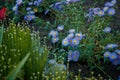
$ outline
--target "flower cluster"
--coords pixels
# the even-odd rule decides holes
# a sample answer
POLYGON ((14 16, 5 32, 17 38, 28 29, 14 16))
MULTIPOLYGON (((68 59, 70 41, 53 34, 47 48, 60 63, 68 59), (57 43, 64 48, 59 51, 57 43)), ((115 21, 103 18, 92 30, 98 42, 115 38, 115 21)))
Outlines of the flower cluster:
POLYGON ((120 50, 115 50, 114 52, 110 52, 106 51, 104 54, 104 58, 109 58, 109 59, 112 63, 114 65, 119 65, 120 63, 120 50))
POLYGON ((68 53, 68 60, 71 61, 77 62, 79 59, 80 55, 79 51, 75 50, 75 51, 70 50, 68 53))
POLYGON ((114 4, 115 6, 116 0, 112 0, 111 2, 106 2, 104 7, 102 8, 104 9, 102 9, 98 7, 94 8, 90 8, 89 11, 90 12, 86 15, 89 17, 92 17, 96 15, 100 16, 101 17, 105 15, 105 13, 109 15, 109 16, 113 16, 115 13, 115 9, 113 8, 114 4))
POLYGON ((69 33, 67 37, 65 37, 62 41, 62 45, 65 46, 77 47, 78 46, 80 42, 83 38, 85 35, 85 34, 80 33, 82 32, 78 33, 75 33, 75 29, 71 29, 70 31, 69 29, 69 33))
POLYGON ((38 11, 37 8, 32 8, 34 5, 36 7, 40 5, 42 1, 43 0, 36 0, 28 3, 28 7, 26 9, 27 13, 24 17, 24 18, 26 21, 30 21, 36 18, 35 13, 36 12, 38 11))
POLYGON ((57 30, 51 30, 49 34, 49 36, 50 36, 53 38, 51 39, 52 43, 57 43, 59 40, 59 32, 57 31, 61 31, 65 28, 64 27, 63 25, 58 25, 57 30))
MULTIPOLYGON (((69 46, 73 48, 79 47, 78 46, 80 42, 83 38, 85 35, 85 34, 80 33, 82 32, 78 33, 75 33, 75 29, 71 29, 70 31, 69 29, 69 33, 68 36, 63 39, 62 41, 62 45, 65 46, 69 46)), ((77 62, 79 60, 80 54, 78 50, 73 50, 75 51, 70 50, 68 53, 68 61, 72 61, 77 62)))
MULTIPOLYGON (((113 52, 106 51, 104 54, 104 58, 109 58, 111 62, 115 65, 116 65, 120 64, 120 50, 117 49, 113 52)), ((116 44, 108 44, 104 49, 108 50, 109 49, 113 49, 118 47, 118 45, 116 44)))
POLYGON ((18 14, 18 8, 23 2, 23 0, 16 0, 16 3, 15 6, 11 9, 16 13, 14 14, 18 14))

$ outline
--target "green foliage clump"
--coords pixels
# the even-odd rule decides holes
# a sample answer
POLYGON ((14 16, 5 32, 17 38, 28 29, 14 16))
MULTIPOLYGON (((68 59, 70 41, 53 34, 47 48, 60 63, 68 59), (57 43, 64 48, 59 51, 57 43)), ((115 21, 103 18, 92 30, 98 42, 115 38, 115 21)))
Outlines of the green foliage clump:
POLYGON ((24 58, 26 54, 30 53, 30 56, 27 61, 23 67, 20 71, 19 75, 16 77, 19 79, 31 79, 29 78, 33 77, 33 79, 37 77, 38 80, 40 79, 46 63, 48 54, 49 52, 47 48, 45 47, 47 46, 41 46, 40 41, 39 32, 33 32, 35 31, 31 32, 32 31, 28 28, 29 27, 24 25, 26 24, 19 25, 21 24, 16 25, 14 22, 10 22, 8 27, 4 30, 3 36, 3 40, 1 45, 0 46, 0 60, 1 58, 0 63, 0 77, 4 77, 8 75, 8 74, 12 69, 16 68, 17 64, 24 58))

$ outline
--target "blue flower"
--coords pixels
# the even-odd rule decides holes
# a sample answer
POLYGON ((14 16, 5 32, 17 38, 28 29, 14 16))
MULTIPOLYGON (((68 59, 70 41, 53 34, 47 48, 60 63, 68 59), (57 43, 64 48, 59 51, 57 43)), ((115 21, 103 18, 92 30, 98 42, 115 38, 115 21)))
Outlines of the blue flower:
POLYGON ((59 11, 61 11, 63 9, 62 4, 62 2, 56 2, 53 7, 55 9, 59 11))
POLYGON ((119 59, 115 59, 111 61, 113 65, 119 65, 120 64, 120 60, 119 59))
POLYGON ((28 21, 30 21, 34 19, 35 19, 35 15, 25 15, 24 19, 28 21))
POLYGON ((73 61, 77 62, 79 59, 80 55, 79 51, 76 51, 76 49, 73 53, 73 61))
POLYGON ((109 8, 110 7, 104 7, 103 10, 105 12, 107 12, 109 8))
POLYGON ((41 3, 42 1, 43 0, 38 0, 38 3, 41 3))
POLYGON ((18 5, 22 4, 23 0, 17 0, 16 3, 18 5))
POLYGON ((79 2, 81 0, 65 0, 68 2, 79 2))
POLYGON ((104 17, 104 12, 105 11, 101 10, 98 12, 98 16, 102 17, 103 15, 104 17))
POLYGON ((68 38, 64 38, 66 39, 63 39, 62 44, 64 46, 68 46, 69 45, 69 41, 68 38))
POLYGON ((29 6, 33 5, 33 2, 29 2, 28 5, 31 5, 29 6))
POLYGON ((109 58, 111 53, 112 52, 108 52, 108 51, 104 53, 104 57, 107 58, 109 58))
POLYGON ((70 39, 74 37, 74 35, 75 34, 71 33, 66 37, 70 39))
POLYGON ((27 14, 35 14, 35 12, 34 11, 31 11, 27 12, 27 14))
POLYGON ((58 25, 57 29, 58 31, 62 31, 64 29, 64 25, 58 25))
POLYGON ((117 59, 117 54, 115 53, 111 53, 109 59, 110 57, 110 61, 112 61, 117 59))
POLYGON ((69 33, 75 33, 75 29, 71 29, 70 28, 69 33))
POLYGON ((93 8, 92 10, 94 14, 98 14, 98 13, 100 10, 100 8, 93 8))
POLYGON ((117 49, 117 50, 114 51, 119 55, 120 55, 120 50, 117 49))
POLYGON ((12 9, 13 11, 17 11, 18 9, 18 5, 15 5, 12 9))
POLYGON ((73 51, 71 49, 68 53, 68 60, 71 61, 73 60, 73 51))
POLYGON ((52 43, 55 43, 59 41, 59 38, 57 37, 53 37, 52 39, 52 43))
POLYGON ((118 45, 116 44, 109 44, 104 48, 107 49, 112 49, 118 47, 118 45))
POLYGON ((75 38, 79 39, 77 40, 82 40, 85 35, 84 35, 81 33, 77 33, 75 34, 75 38))
POLYGON ((25 9, 28 11, 32 9, 33 8, 29 7, 25 9))
POLYGON ((74 46, 78 46, 79 44, 79 40, 76 38, 75 37, 72 41, 72 45, 74 46))
POLYGON ((51 35, 53 37, 57 37, 59 35, 58 31, 56 31, 52 30, 49 35, 51 35))
POLYGON ((112 0, 111 3, 112 5, 113 3, 113 7, 115 5, 117 1, 116 0, 112 0))
POLYGON ((108 11, 108 15, 113 16, 115 13, 115 9, 114 8, 110 8, 108 11))
POLYGON ((111 28, 109 27, 105 27, 103 31, 103 32, 108 33, 110 33, 111 32, 111 28))
POLYGON ((110 2, 106 2, 105 5, 107 7, 111 7, 115 5, 110 2))

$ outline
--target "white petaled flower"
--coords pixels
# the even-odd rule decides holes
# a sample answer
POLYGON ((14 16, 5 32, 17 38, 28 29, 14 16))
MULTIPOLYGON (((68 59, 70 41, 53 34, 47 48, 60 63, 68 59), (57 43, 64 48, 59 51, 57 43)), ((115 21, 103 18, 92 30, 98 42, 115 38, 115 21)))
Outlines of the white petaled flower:
POLYGON ((69 33, 75 33, 75 29, 71 29, 70 28, 69 33))
POLYGON ((58 31, 62 31, 64 29, 64 25, 59 25, 57 28, 58 31))

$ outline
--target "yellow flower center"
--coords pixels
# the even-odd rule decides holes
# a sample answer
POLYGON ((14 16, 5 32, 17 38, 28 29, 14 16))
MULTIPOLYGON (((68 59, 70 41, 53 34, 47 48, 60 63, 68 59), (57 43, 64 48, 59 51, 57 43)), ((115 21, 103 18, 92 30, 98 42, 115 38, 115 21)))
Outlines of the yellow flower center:
POLYGON ((36 8, 34 8, 34 12, 38 12, 38 9, 36 8))

